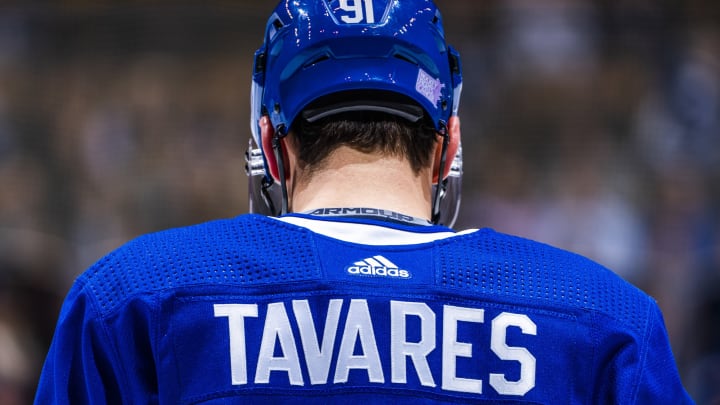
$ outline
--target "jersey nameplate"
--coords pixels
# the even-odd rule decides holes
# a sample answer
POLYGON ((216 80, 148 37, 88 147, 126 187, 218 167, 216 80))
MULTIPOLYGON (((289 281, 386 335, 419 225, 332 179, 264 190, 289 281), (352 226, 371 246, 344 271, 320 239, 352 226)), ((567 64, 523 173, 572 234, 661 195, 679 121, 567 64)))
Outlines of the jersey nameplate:
POLYGON ((226 332, 229 383, 233 386, 288 385, 302 387, 332 384, 341 385, 351 382, 351 376, 364 384, 413 384, 443 391, 483 395, 489 387, 495 394, 522 398, 536 386, 537 361, 531 346, 539 333, 538 326, 529 315, 497 310, 490 317, 486 309, 443 304, 430 306, 426 302, 395 300, 374 302, 372 308, 366 299, 329 299, 322 303, 322 310, 305 299, 264 303, 215 303, 210 307, 218 328, 226 332), (511 340, 531 343, 524 346, 510 342, 509 333, 515 337, 511 340), (469 330, 485 338, 471 340, 469 330), (481 359, 490 359, 488 368, 483 368, 481 359))

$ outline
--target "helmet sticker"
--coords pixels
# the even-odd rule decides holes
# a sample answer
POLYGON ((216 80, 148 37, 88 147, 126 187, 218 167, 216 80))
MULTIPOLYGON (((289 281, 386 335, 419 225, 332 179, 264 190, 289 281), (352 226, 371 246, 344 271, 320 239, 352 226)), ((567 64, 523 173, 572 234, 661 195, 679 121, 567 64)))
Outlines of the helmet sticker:
POLYGON ((446 86, 438 79, 433 77, 422 69, 419 69, 415 88, 417 92, 429 100, 433 105, 437 106, 437 103, 440 102, 442 89, 446 86))
POLYGON ((364 21, 369 24, 375 23, 374 9, 372 0, 366 0, 362 1, 356 0, 340 0, 340 9, 351 14, 342 15, 340 18, 344 23, 359 23, 364 21))
POLYGON ((375 24, 382 23, 387 9, 390 4, 387 0, 380 1, 376 0, 332 0, 328 2, 330 10, 333 12, 338 23, 351 24, 375 24))

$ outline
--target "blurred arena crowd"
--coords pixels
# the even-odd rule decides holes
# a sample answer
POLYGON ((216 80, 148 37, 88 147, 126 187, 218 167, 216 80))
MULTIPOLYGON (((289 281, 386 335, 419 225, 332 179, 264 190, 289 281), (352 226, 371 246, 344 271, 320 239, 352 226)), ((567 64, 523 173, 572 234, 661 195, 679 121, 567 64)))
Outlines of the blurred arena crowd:
MULTIPOLYGON (((465 83, 461 111, 465 165, 463 204, 456 228, 491 227, 576 251, 599 261, 655 297, 663 311, 684 383, 699 404, 720 403, 720 3, 707 0, 486 0, 436 0, 444 12, 447 35, 463 57, 465 83)), ((140 234, 247 212, 247 198, 243 156, 249 137, 249 93, 253 51, 260 45, 265 19, 275 3, 248 0, 184 2, 62 0, 8 2, 0 7, 0 403, 10 405, 30 402, 62 300, 75 277, 111 249, 140 234)))

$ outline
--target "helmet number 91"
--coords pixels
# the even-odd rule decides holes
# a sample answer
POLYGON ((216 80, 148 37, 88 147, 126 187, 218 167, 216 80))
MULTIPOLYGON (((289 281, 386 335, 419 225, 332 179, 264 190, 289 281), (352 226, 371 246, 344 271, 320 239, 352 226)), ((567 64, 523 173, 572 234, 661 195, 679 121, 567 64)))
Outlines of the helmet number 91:
POLYGON ((352 24, 361 23, 364 19, 367 24, 371 24, 375 23, 373 4, 373 0, 339 0, 339 8, 353 15, 345 15, 341 17, 341 20, 346 23, 352 24))

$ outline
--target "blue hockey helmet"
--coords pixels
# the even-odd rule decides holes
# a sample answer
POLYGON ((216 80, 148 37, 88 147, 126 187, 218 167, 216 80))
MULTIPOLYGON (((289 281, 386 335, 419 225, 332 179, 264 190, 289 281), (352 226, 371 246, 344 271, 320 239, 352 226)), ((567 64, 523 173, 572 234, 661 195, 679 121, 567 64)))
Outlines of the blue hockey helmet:
MULTIPOLYGON (((460 54, 446 44, 441 14, 432 0, 284 0, 276 7, 267 24, 263 46, 256 52, 253 74, 251 108, 251 126, 255 148, 252 144, 247 154, 250 183, 250 211, 277 216, 282 210, 277 209, 278 190, 275 186, 283 174, 279 172, 275 156, 268 141, 263 145, 258 124, 261 116, 267 115, 278 137, 287 134, 296 118, 316 100, 332 95, 337 103, 315 110, 314 119, 344 111, 363 110, 381 111, 416 121, 424 117, 430 118, 439 134, 446 132, 448 119, 457 113, 462 85, 460 54)), ((459 184, 462 171, 460 148, 455 159, 448 159, 448 165, 452 163, 449 178, 439 184, 437 203, 454 187, 458 189, 455 196, 446 199, 454 208, 441 215, 444 219, 435 222, 450 224, 454 221, 459 201, 459 184)))

